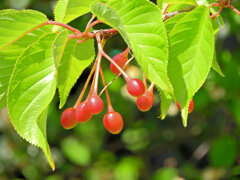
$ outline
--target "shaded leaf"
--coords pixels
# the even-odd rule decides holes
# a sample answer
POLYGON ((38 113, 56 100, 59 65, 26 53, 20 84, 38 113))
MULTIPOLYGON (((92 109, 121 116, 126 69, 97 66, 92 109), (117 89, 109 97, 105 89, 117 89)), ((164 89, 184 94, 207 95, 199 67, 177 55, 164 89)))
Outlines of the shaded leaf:
POLYGON ((9 46, 1 50, 0 51, 0 109, 4 107, 6 107, 7 102, 6 97, 8 87, 10 78, 15 64, 18 58, 27 47, 39 39, 40 37, 49 32, 51 32, 51 26, 44 26, 28 34, 15 42, 9 46))
POLYGON ((138 62, 141 66, 147 77, 163 90, 172 93, 172 88, 168 78, 167 71, 168 51, 167 44, 168 46, 167 38, 164 25, 162 21, 162 14, 160 10, 157 6, 150 2, 146 0, 132 0, 134 1, 124 0, 120 1, 116 0, 111 0, 106 2, 104 1, 96 1, 91 7, 91 12, 97 16, 101 20, 118 30, 121 35, 133 52, 138 62))
POLYGON ((90 10, 90 6, 93 1, 94 0, 58 0, 54 12, 55 17, 55 21, 61 22, 66 24, 80 16, 85 14, 89 12, 90 10))
POLYGON ((16 63, 13 73, 11 77, 9 85, 8 98, 8 109, 10 118, 14 127, 22 138, 26 139, 29 142, 41 148, 45 154, 49 163, 53 169, 55 168, 54 163, 51 156, 50 149, 46 137, 46 110, 49 104, 54 96, 56 87, 56 82, 55 75, 56 71, 55 66, 53 55, 52 45, 57 35, 51 33, 44 36, 26 49, 16 63))
POLYGON ((5 47, 19 39, 20 36, 22 36, 30 30, 40 24, 47 21, 47 17, 43 14, 37 11, 31 10, 25 10, 21 11, 13 10, 7 10, 2 13, 0 13, 0 42, 1 42, 0 46, 0 50, 5 47))
POLYGON ((59 64, 58 73, 58 86, 60 97, 60 107, 61 109, 64 105, 66 101, 71 89, 74 85, 81 74, 85 68, 89 66, 94 59, 95 55, 94 44, 94 40, 91 39, 82 43, 77 43, 77 40, 73 39, 73 40, 69 41, 65 48, 61 59, 59 64))
POLYGON ((174 89, 175 98, 179 102, 182 109, 181 114, 182 112, 183 123, 185 127, 187 125, 188 105, 193 96, 204 83, 211 67, 212 63, 214 48, 214 40, 212 27, 210 19, 209 12, 208 8, 204 6, 199 6, 194 10, 190 12, 185 16, 175 25, 173 29, 169 35, 170 49, 168 72, 170 79, 174 89))

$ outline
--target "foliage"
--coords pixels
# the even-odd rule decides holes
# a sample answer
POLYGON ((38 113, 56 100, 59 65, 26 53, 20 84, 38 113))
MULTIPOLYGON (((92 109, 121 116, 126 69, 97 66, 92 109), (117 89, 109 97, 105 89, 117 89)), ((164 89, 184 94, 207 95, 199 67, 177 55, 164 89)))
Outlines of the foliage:
MULTIPOLYGON (((180 102, 182 109, 183 125, 187 126, 188 104, 195 94, 204 83, 212 66, 219 74, 223 75, 214 52, 214 39, 219 29, 219 24, 210 19, 209 10, 206 6, 198 6, 192 11, 179 14, 163 22, 162 13, 154 4, 146 0, 130 1, 123 0, 97 1, 93 3, 89 1, 81 1, 80 5, 73 1, 60 1, 55 8, 55 20, 60 22, 67 23, 90 11, 106 24, 118 30, 123 39, 131 49, 138 63, 150 81, 156 83, 161 95, 161 118, 165 118, 172 100, 180 102)), ((0 37, 1 43, 0 58, 0 108, 8 107, 8 111, 12 122, 19 135, 31 143, 42 148, 53 170, 54 166, 46 138, 47 112, 51 106, 51 102, 58 87, 60 98, 60 107, 63 107, 72 88, 82 73, 91 63, 95 57, 94 40, 89 40, 79 44, 76 39, 68 40, 68 35, 73 33, 51 25, 34 28, 47 20, 46 16, 39 12, 31 10, 18 11, 14 10, 1 10, 0 15, 0 37)), ((215 143, 210 152, 210 160, 214 166, 231 166, 236 158, 235 141, 230 138, 215 143), (233 148, 232 157, 227 157, 226 163, 216 162, 219 156, 227 152, 217 152, 219 147, 227 144, 233 148)), ((61 144, 62 151, 71 162, 79 165, 86 166, 91 162, 90 153, 85 145, 72 138, 67 138, 61 144), (85 154, 84 159, 71 156, 76 150, 85 154), (68 146, 73 146, 70 152, 68 146)), ((120 180, 122 172, 138 180, 138 172, 142 165, 137 158, 124 159, 113 169, 120 180), (131 169, 126 167, 136 167, 131 169)), ((152 178, 165 177, 175 177, 179 175, 175 169, 162 169, 152 178)), ((133 131, 136 137, 144 138, 143 134, 147 131, 142 126, 133 131)), ((187 4, 196 5, 194 1, 182 2, 187 4)), ((100 166, 96 164, 97 171, 102 171, 100 166)), ((178 1, 163 1, 167 3, 173 3, 178 1)), ((144 143, 138 147, 145 147, 144 143)), ((102 163, 108 163, 104 159, 102 163)))

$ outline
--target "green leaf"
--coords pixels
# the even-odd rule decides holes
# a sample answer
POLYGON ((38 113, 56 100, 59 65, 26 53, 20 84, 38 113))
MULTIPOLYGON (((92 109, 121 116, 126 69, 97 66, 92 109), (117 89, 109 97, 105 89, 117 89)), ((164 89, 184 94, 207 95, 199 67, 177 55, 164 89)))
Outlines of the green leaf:
POLYGON ((160 10, 157 6, 150 2, 146 0, 120 0, 122 1, 114 0, 110 0, 105 3, 102 1, 96 1, 91 7, 91 12, 96 15, 99 19, 118 30, 121 35, 133 52, 138 62, 141 66, 147 77, 163 90, 172 93, 172 89, 167 73, 168 49, 168 45, 166 33, 164 25, 162 19, 162 14, 160 10))
POLYGON ((54 56, 56 67, 58 67, 62 57, 65 49, 67 45, 68 41, 68 32, 67 30, 63 30, 63 31, 59 33, 59 34, 56 38, 55 43, 54 41, 53 48, 54 56))
POLYGON ((222 137, 216 140, 212 145, 210 149, 209 156, 210 161, 213 166, 220 167, 229 167, 234 164, 234 163, 236 160, 238 149, 235 139, 229 136, 225 136, 227 137, 222 137))
POLYGON ((156 171, 151 179, 152 180, 172 180, 177 179, 178 175, 178 173, 176 169, 174 168, 162 168, 156 171))
POLYGON ((169 19, 164 22, 166 29, 167 34, 169 34, 177 23, 188 13, 181 13, 169 19))
POLYGON ((93 1, 94 0, 58 0, 54 12, 55 17, 55 21, 61 22, 66 24, 82 15, 83 15, 89 12, 90 10, 90 6, 93 1))
POLYGON ((171 4, 184 4, 197 5, 196 1, 194 0, 162 0, 166 3, 171 4))
POLYGON ((62 151, 70 161, 78 165, 83 166, 88 166, 91 161, 91 156, 90 151, 87 146, 81 143, 76 139, 72 138, 65 138, 61 143, 61 147, 62 151))
POLYGON ((11 44, 17 40, 22 36, 26 35, 27 32, 35 27, 40 24, 47 21, 47 17, 43 14, 37 11, 31 10, 25 10, 21 11, 13 10, 7 10, 2 13, 0 13, 0 42, 1 42, 0 46, 0 50, 5 47, 11 44))
POLYGON ((161 101, 161 108, 160 106, 161 110, 161 113, 160 118, 163 120, 166 118, 168 111, 173 99, 172 96, 171 96, 163 91, 160 91, 161 101))
POLYGON ((157 4, 160 9, 162 9, 163 4, 163 0, 157 0, 157 4))
POLYGON ((95 55, 94 44, 94 40, 90 39, 89 40, 82 43, 77 43, 77 40, 73 39, 74 40, 69 41, 64 50, 64 52, 60 61, 59 67, 58 70, 58 86, 60 97, 60 107, 61 109, 64 105, 66 101, 71 89, 74 85, 84 69, 88 67, 94 59, 95 55))
POLYGON ((8 92, 8 109, 11 121, 14 127, 22 138, 26 139, 29 142, 41 148, 45 154, 49 163, 54 171, 54 163, 52 159, 49 147, 46 137, 46 110, 49 104, 54 96, 56 87, 56 77, 55 79, 56 70, 54 61, 52 44, 56 37, 57 34, 49 33, 37 41, 26 49, 16 63, 13 73, 10 80, 8 92))
MULTIPOLYGON (((225 75, 224 75, 222 70, 217 60, 216 51, 215 49, 214 54, 213 60, 212 67, 220 76, 225 77, 225 75)), ((212 24, 214 32, 214 39, 216 39, 221 26, 222 26, 221 21, 219 23, 219 19, 215 18, 211 21, 212 23, 212 24)), ((220 17, 221 19, 221 16, 220 17)))
POLYGON ((9 83, 10 78, 15 64, 18 58, 27 47, 36 41, 43 35, 49 32, 51 32, 51 26, 44 26, 28 34, 15 42, 9 46, 1 50, 0 51, 0 109, 4 107, 6 107, 7 102, 6 98, 7 90, 9 83))
POLYGON ((179 102, 182 109, 182 113, 183 123, 185 127, 187 125, 188 105, 193 96, 203 84, 206 79, 212 64, 213 55, 214 51, 214 40, 212 27, 210 19, 209 12, 208 8, 204 6, 199 6, 194 10, 190 12, 179 21, 175 26, 169 35, 170 51, 168 71, 169 76, 174 89, 175 98, 179 102))

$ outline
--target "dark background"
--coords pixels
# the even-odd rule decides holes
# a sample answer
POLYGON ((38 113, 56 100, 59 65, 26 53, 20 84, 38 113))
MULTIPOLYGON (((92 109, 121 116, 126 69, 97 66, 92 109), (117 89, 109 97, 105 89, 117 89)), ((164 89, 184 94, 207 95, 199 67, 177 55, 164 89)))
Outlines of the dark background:
MULTIPOLYGON (((206 82, 200 90, 194 97, 195 105, 194 113, 190 114, 188 128, 183 128, 180 115, 175 103, 171 105, 167 118, 163 121, 158 118, 160 109, 160 98, 156 90, 154 107, 149 112, 143 113, 138 110, 134 101, 127 96, 124 80, 120 78, 109 87, 110 94, 114 109, 122 114, 125 123, 123 131, 117 135, 111 135, 104 128, 102 120, 106 107, 101 115, 94 116, 92 120, 84 124, 80 124, 72 130, 65 130, 61 127, 60 118, 62 110, 58 109, 59 100, 57 94, 50 106, 47 127, 49 143, 56 166, 56 170, 52 172, 42 152, 36 147, 29 144, 19 137, 17 133, 13 128, 5 110, 1 110, 0 119, 0 180, 16 179, 40 180, 44 179, 49 180, 135 180, 139 179, 150 180, 192 180, 211 180, 226 179, 235 180, 240 179, 240 156, 239 151, 240 145, 239 141, 240 129, 240 41, 240 16, 225 8, 222 15, 226 26, 220 32, 216 42, 217 56, 226 78, 221 77, 211 69, 211 71, 206 82)), ((0 0, 0 9, 8 8, 21 9, 28 8, 38 10, 46 14, 49 19, 53 19, 53 9, 56 2, 49 0, 0 0)), ((73 105, 76 101, 89 72, 87 68, 73 89, 64 109, 73 105)), ((108 42, 105 49, 111 56, 125 49, 126 45, 118 34, 108 42)), ((88 14, 70 23, 76 28, 83 29, 92 15, 88 14)), ((141 72, 136 63, 132 62, 129 68, 128 73, 136 77, 141 77, 141 72)), ((114 78, 108 67, 108 62, 104 62, 103 67, 106 80, 109 81, 114 78)), ((240 9, 240 3, 236 0, 233 4, 240 9)), ((105 28, 101 24, 96 28, 105 28)))

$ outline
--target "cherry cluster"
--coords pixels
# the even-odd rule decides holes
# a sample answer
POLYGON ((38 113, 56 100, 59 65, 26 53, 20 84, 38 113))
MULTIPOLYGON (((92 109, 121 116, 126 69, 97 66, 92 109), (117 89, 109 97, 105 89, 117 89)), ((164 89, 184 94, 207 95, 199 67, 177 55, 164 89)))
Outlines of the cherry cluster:
POLYGON ((103 83, 105 87, 105 91, 107 100, 107 112, 103 118, 103 123, 105 127, 110 133, 115 134, 119 133, 123 127, 123 119, 120 113, 116 112, 112 107, 106 84, 102 70, 100 64, 103 55, 110 60, 110 69, 114 75, 123 75, 127 83, 127 90, 130 95, 136 97, 136 103, 139 110, 143 111, 147 111, 151 109, 153 103, 154 97, 153 93, 154 83, 151 84, 147 90, 146 85, 146 78, 143 83, 143 81, 139 79, 132 79, 123 71, 127 68, 129 61, 128 57, 129 53, 129 49, 128 48, 120 54, 115 55, 112 59, 103 52, 101 42, 99 45, 100 50, 94 65, 91 71, 83 89, 75 105, 71 108, 66 109, 62 114, 61 118, 61 122, 62 126, 66 129, 70 129, 74 127, 79 123, 88 122, 93 116, 93 115, 101 113, 103 109, 104 104, 101 98, 97 93, 98 79, 99 74, 101 75, 103 83), (94 77, 92 83, 89 93, 85 101, 81 102, 83 95, 90 80, 94 72, 95 71, 94 77))

